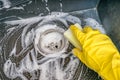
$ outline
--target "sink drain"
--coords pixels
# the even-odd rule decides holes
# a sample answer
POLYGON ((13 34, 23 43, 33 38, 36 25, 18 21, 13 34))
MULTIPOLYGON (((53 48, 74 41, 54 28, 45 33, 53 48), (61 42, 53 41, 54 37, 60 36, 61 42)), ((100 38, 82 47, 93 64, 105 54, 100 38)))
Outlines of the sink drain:
POLYGON ((38 31, 36 35, 35 42, 35 46, 38 52, 42 54, 44 56, 55 56, 53 57, 58 56, 63 53, 66 52, 66 51, 68 47, 68 40, 66 40, 66 39, 63 35, 64 31, 65 30, 60 27, 56 25, 46 24, 48 25, 44 25, 44 26, 39 28, 37 31, 38 31))

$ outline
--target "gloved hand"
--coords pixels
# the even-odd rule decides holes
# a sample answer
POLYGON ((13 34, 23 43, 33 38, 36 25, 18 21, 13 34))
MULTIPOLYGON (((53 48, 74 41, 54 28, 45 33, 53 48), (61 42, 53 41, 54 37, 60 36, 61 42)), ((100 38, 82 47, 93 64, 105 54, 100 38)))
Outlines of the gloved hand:
POLYGON ((82 31, 77 28, 77 27, 73 25, 71 26, 70 27, 70 28, 75 37, 78 39, 81 44, 82 48, 82 50, 80 50, 76 48, 73 49, 73 51, 74 55, 78 57, 84 64, 96 72, 105 80, 120 80, 120 55, 117 49, 114 45, 111 40, 107 35, 100 33, 100 31, 96 30, 94 30, 90 27, 88 26, 84 27, 82 31))

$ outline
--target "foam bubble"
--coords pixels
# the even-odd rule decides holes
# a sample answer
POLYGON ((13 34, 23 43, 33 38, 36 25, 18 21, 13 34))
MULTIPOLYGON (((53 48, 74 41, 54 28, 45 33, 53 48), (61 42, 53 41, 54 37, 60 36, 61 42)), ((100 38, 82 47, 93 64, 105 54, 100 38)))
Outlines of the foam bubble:
POLYGON ((86 20, 85 18, 86 26, 90 26, 94 29, 96 29, 100 30, 100 32, 105 34, 106 33, 104 29, 101 24, 98 23, 95 19, 91 18, 87 18, 86 20))
POLYGON ((5 8, 10 8, 11 6, 11 2, 8 0, 0 0, 1 1, 3 2, 3 7, 1 8, 0 9, 5 8))

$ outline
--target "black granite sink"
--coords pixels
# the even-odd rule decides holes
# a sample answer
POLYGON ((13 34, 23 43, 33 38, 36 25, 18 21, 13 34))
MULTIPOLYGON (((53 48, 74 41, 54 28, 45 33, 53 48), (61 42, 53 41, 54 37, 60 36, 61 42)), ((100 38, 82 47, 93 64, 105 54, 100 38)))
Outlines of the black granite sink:
MULTIPOLYGON (((22 56, 16 58, 18 58, 17 60, 14 56, 10 56, 9 58, 9 55, 16 40, 20 41, 19 40, 19 37, 22 32, 26 26, 26 25, 19 27, 13 31, 9 33, 8 29, 11 28, 15 27, 16 28, 19 24, 10 25, 6 24, 6 22, 19 20, 23 19, 27 19, 32 17, 41 16, 46 16, 51 14, 51 12, 62 12, 67 13, 70 15, 75 16, 81 19, 88 18, 92 18, 99 22, 103 27, 105 29, 107 36, 108 34, 120 51, 120 33, 119 35, 120 30, 119 26, 120 22, 119 23, 120 19, 119 13, 120 13, 119 9, 120 5, 120 1, 118 0, 9 0, 10 3, 6 7, 4 1, 0 1, 0 41, 1 39, 0 46, 0 79, 3 80, 11 80, 11 79, 16 80, 21 80, 21 78, 19 77, 10 78, 10 75, 9 78, 5 75, 3 66, 4 68, 4 63, 9 59, 13 60, 16 65, 19 66, 23 58, 27 55, 26 53, 34 47, 33 44, 29 45, 28 48, 26 48, 24 49, 19 46, 16 48, 19 48, 18 51, 23 53, 22 56), (8 35, 7 36, 7 37, 4 36, 8 35)), ((86 67, 83 63, 79 61, 78 67, 76 68, 73 78, 69 80, 102 80, 99 76, 98 74, 86 67)), ((31 78, 31 74, 33 74, 33 73, 28 71, 24 71, 24 73, 23 73, 26 78, 22 80, 30 80, 31 78)), ((33 76, 37 75, 35 80, 39 80, 39 77, 37 76, 41 75, 39 69, 37 72, 37 69, 34 73, 35 75, 33 76)), ((65 64, 68 65, 68 62, 69 64, 71 58, 69 58, 72 54, 69 55, 69 56, 65 58, 65 64)), ((38 22, 32 25, 31 24, 29 29, 30 31, 33 27, 34 25, 35 29, 38 22)), ((41 55, 38 55, 37 58, 39 60, 45 57, 41 55)), ((47 80, 57 80, 59 79, 51 78, 47 80)), ((61 25, 60 22, 54 21, 55 22, 51 24, 57 23, 61 25)), ((69 26, 71 24, 73 23, 68 21, 69 26)), ((72 49, 74 47, 70 45, 70 49, 72 49)), ((66 31, 66 27, 63 27, 65 29, 66 31)), ((46 22, 50 24, 52 23, 46 22)), ((64 26, 64 24, 62 24, 62 26, 64 26)), ((20 44, 18 43, 18 45, 22 45, 20 44)), ((68 80, 70 79, 66 79, 64 80, 68 80)), ((8 0, 4 0, 7 1, 9 1, 8 0)))

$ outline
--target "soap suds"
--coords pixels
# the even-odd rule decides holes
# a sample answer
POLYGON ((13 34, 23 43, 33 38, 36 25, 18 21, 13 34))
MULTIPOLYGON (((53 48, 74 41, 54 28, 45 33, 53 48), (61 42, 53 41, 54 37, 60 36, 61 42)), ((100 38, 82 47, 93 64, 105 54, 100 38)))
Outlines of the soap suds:
POLYGON ((10 8, 11 6, 11 2, 8 0, 0 0, 3 4, 3 6, 4 7, 0 8, 0 10, 4 8, 10 8))
POLYGON ((19 7, 13 7, 7 10, 23 10, 25 9, 21 6, 19 7))
POLYGON ((61 53, 67 52, 66 51, 68 43, 67 39, 66 41, 63 35, 64 29, 60 28, 55 25, 46 24, 48 25, 44 25, 37 29, 36 30, 35 35, 36 33, 35 37, 36 35, 35 40, 35 46, 36 50, 38 50, 42 55, 42 52, 44 56, 45 54, 48 55, 48 53, 50 54, 54 54, 49 56, 53 56, 53 57, 61 55, 61 53))
POLYGON ((59 2, 60 6, 60 11, 62 12, 63 11, 63 7, 62 0, 60 0, 60 4, 59 2))
POLYGON ((94 29, 97 29, 101 31, 101 33, 105 33, 104 34, 106 33, 103 27, 101 27, 103 26, 99 24, 95 19, 91 18, 88 18, 84 20, 86 22, 86 26, 90 26, 94 29))
MULTIPOLYGON (((23 80, 25 80, 28 78, 22 74, 25 72, 29 72, 31 75, 31 79, 36 79, 36 78, 40 80, 54 80, 52 79, 61 80, 71 80, 73 77, 78 66, 79 62, 79 60, 75 57, 71 54, 73 53, 65 54, 65 52, 67 52, 68 45, 69 45, 67 40, 64 40, 63 32, 66 31, 62 28, 64 27, 68 28, 68 22, 72 24, 76 22, 81 23, 81 21, 77 17, 69 15, 68 13, 62 13, 54 12, 50 14, 52 15, 45 16, 41 16, 25 19, 18 20, 12 21, 6 21, 5 23, 9 25, 14 25, 19 24, 16 28, 18 28, 23 29, 21 34, 19 35, 21 39, 21 42, 20 42, 23 49, 27 48, 25 47, 29 47, 29 45, 33 43, 34 44, 34 48, 29 51, 26 56, 24 56, 23 60, 22 58, 18 65, 15 63, 14 63, 9 59, 5 62, 4 67, 4 72, 7 77, 11 79, 13 79, 17 77, 19 77, 23 80), (45 47, 46 46, 53 41, 53 46, 52 43, 49 47, 50 47, 50 50, 45 50, 46 52, 51 54, 47 55, 44 55, 40 52, 39 51, 40 48, 36 46, 38 46, 40 41, 40 37, 43 38, 44 38, 42 43, 41 43, 43 51, 44 51, 45 47), (35 77, 34 71, 38 71, 39 69, 40 71, 39 77, 35 77), (68 56, 69 58, 69 62, 66 63, 66 59, 68 56), (39 56, 38 57, 39 53, 41 56, 41 59, 38 60, 39 56), (64 68, 64 65, 66 64, 66 68, 64 68), (33 26, 34 23, 37 26, 33 26), (54 45, 58 45, 56 46, 54 46, 54 45), (72 55, 71 57, 70 54, 72 55), (61 63, 62 60, 62 65, 61 63), (43 59, 42 57, 43 55, 43 59), (23 27, 24 26, 26 27, 23 27)), ((9 56, 16 56, 17 48, 19 42, 16 42, 19 40, 17 39, 14 46, 12 50, 9 54, 9 56)), ((15 30, 15 27, 10 29, 7 31, 11 32, 15 30)), ((21 55, 18 53, 17 53, 17 54, 21 55)), ((22 54, 24 54, 23 52, 22 54)))
MULTIPOLYGON (((9 39, 7 40, 12 42, 13 44, 12 39, 14 39, 14 36, 12 36, 9 34, 15 32, 16 30, 16 34, 12 34, 18 36, 14 43, 13 47, 10 46, 12 45, 7 45, 10 47, 5 47, 5 50, 8 50, 6 54, 9 52, 8 58, 4 64, 4 68, 3 69, 6 76, 11 79, 16 79, 14 78, 19 77, 23 80, 36 80, 34 79, 43 80, 72 80, 75 75, 76 72, 80 62, 71 52, 72 48, 66 39, 65 40, 63 34, 65 30, 69 28, 69 25, 73 24, 78 23, 81 25, 81 21, 78 17, 71 15, 67 13, 58 12, 54 12, 46 16, 39 16, 26 19, 16 20, 10 21, 6 21, 5 24, 8 25, 18 25, 18 26, 8 29, 8 35, 4 36, 7 37, 11 36, 11 38, 3 38, 5 39, 9 39), (22 59, 18 62, 12 62, 10 56, 14 56, 15 57, 22 54, 26 54, 22 59), (30 50, 20 54, 20 51, 18 50, 23 50, 29 48, 30 45, 34 45, 33 46, 30 50), (25 74, 29 73, 29 76, 27 77, 26 78, 25 74), (21 33, 18 32, 17 29, 21 29, 21 33), (54 43, 50 44, 52 41, 54 43), (9 51, 8 49, 10 48, 11 50, 9 51), (50 55, 48 55, 44 54, 46 53, 50 55), (48 46, 49 44, 51 45, 49 46, 48 46), (45 48, 48 47, 50 48, 45 48), (37 70, 37 75, 36 73, 37 70), (42 52, 41 50, 42 48, 42 52)), ((85 18, 86 24, 94 27, 102 27, 97 21, 90 18, 86 19, 85 18)), ((84 72, 81 72, 79 76, 82 76, 80 75, 84 72)), ((4 45, 5 45, 8 43, 6 42, 4 45)))
POLYGON ((45 3, 45 7, 48 12, 48 14, 50 14, 50 10, 48 6, 48 0, 42 0, 43 3, 45 3))

